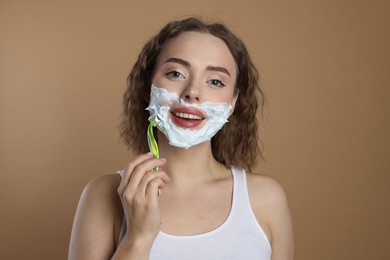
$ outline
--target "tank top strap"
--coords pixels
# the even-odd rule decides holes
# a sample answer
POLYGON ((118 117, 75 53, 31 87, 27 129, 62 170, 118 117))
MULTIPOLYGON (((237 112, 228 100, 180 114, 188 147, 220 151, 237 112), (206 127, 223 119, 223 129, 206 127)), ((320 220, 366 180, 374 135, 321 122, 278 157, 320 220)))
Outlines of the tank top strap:
POLYGON ((242 219, 243 217, 248 215, 248 212, 252 212, 252 209, 249 200, 247 185, 246 177, 246 173, 244 169, 240 169, 236 167, 232 167, 231 169, 233 177, 233 199, 232 203, 231 214, 230 212, 232 218, 237 218, 242 219))
POLYGON ((235 167, 231 167, 234 180, 233 197, 231 212, 231 217, 234 221, 243 223, 242 225, 255 227, 259 232, 264 233, 257 220, 254 213, 250 202, 248 190, 247 185, 247 178, 245 169, 240 169, 235 167))
POLYGON ((115 172, 121 176, 122 179, 124 175, 124 170, 118 170, 119 171, 115 172))
MULTIPOLYGON (((116 247, 116 248, 118 247, 120 242, 124 236, 126 231, 127 225, 125 216, 123 213, 122 220, 122 221, 117 242, 116 247)), ((121 176, 122 179, 124 175, 124 170, 118 170, 119 171, 115 172, 121 176)))

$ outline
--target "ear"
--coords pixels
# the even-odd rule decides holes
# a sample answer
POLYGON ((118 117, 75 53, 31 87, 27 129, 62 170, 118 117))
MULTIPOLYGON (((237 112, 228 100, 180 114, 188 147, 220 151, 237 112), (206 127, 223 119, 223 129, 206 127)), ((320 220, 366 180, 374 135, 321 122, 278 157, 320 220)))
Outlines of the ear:
POLYGON ((234 94, 231 104, 232 108, 229 113, 229 117, 230 116, 233 114, 235 107, 237 99, 238 99, 239 92, 238 89, 235 95, 234 94))

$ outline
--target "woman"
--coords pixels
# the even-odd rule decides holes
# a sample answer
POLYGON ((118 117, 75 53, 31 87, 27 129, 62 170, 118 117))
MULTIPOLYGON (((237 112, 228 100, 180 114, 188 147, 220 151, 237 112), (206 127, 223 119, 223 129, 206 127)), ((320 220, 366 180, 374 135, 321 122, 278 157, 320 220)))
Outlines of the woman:
POLYGON ((70 244, 69 259, 289 259, 293 259, 293 240, 292 223, 286 197, 280 185, 269 177, 250 173, 250 170, 261 156, 258 146, 256 112, 258 105, 255 92, 262 98, 263 94, 257 84, 258 77, 244 44, 222 24, 206 24, 194 17, 169 23, 145 45, 129 76, 128 87, 124 96, 124 109, 121 133, 126 143, 137 155, 119 174, 103 176, 91 181, 83 191, 76 214, 70 244), (149 121, 156 126, 155 133, 158 139, 159 159, 149 152, 146 134, 149 121))

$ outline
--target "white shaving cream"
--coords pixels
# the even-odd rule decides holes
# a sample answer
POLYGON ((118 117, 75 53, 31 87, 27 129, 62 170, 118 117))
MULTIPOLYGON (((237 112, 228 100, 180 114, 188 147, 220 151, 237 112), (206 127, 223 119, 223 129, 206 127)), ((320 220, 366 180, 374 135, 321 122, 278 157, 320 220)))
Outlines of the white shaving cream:
POLYGON ((227 103, 205 102, 200 104, 188 103, 181 99, 176 92, 170 92, 163 88, 152 85, 151 90, 150 105, 145 109, 150 112, 150 116, 148 120, 150 121, 154 119, 159 130, 164 133, 168 140, 170 145, 186 149, 209 140, 218 132, 228 120, 230 110, 233 109, 231 105, 227 103), (171 119, 169 115, 171 108, 177 106, 190 107, 198 109, 204 112, 207 116, 206 122, 204 124, 200 129, 190 129, 177 126, 171 119))

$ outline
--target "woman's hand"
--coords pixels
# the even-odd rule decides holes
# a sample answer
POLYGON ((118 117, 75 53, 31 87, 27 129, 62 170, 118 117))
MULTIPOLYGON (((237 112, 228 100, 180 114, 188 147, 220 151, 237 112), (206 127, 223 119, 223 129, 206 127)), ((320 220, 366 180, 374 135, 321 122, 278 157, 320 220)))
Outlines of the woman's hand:
POLYGON ((149 248, 160 230, 161 222, 160 212, 158 200, 159 189, 164 188, 165 184, 169 182, 169 178, 165 172, 159 169, 165 164, 165 159, 155 159, 152 154, 144 154, 137 157, 131 162, 127 166, 120 184, 118 188, 118 193, 121 198, 127 223, 127 230, 122 242, 127 241, 133 246, 138 247, 149 248), (159 167, 154 171, 151 170, 156 167, 159 167))

